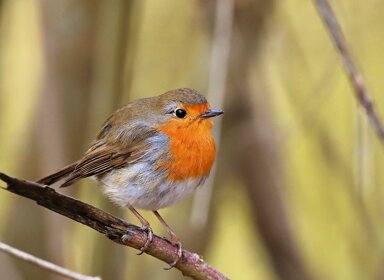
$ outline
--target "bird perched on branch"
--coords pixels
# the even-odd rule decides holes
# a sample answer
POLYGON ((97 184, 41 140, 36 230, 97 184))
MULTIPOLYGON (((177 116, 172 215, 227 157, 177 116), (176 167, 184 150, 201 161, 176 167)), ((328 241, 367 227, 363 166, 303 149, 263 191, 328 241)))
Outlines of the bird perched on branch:
POLYGON ((147 241, 141 249, 141 254, 147 249, 153 239, 153 233, 148 221, 143 218, 136 209, 151 210, 165 228, 170 236, 170 242, 178 247, 178 257, 170 264, 170 268, 174 266, 182 256, 182 247, 176 235, 160 215, 157 210, 171 205, 180 201, 190 194, 205 181, 215 160, 215 144, 211 131, 213 124, 211 118, 222 114, 224 111, 211 109, 205 97, 196 90, 187 88, 181 88, 169 91, 159 96, 135 100, 113 113, 104 123, 95 140, 82 158, 54 173, 37 181, 41 184, 50 185, 60 180, 64 180, 61 187, 66 187, 85 177, 93 177, 103 185, 104 193, 114 202, 124 207, 128 207, 140 221, 143 229, 147 234, 147 241))

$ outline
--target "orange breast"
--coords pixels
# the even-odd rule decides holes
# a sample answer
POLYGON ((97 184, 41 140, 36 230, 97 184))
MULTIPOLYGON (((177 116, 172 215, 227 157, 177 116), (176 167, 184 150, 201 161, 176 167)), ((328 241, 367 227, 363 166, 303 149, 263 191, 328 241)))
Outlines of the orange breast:
POLYGON ((161 163, 161 168, 165 168, 169 170, 169 179, 174 180, 174 181, 200 177, 208 175, 209 172, 215 160, 215 145, 211 130, 212 124, 211 120, 202 120, 191 121, 188 125, 182 124, 177 120, 172 120, 166 124, 162 125, 158 129, 168 135, 170 139, 169 147, 172 154, 172 161, 164 163, 161 163))

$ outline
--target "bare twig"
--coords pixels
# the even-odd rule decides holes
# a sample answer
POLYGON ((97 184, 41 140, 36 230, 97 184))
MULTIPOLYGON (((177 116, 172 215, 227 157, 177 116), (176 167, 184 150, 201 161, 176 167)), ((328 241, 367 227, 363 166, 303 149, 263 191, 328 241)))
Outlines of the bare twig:
POLYGON ((328 1, 329 0, 315 0, 318 11, 330 34, 333 42, 338 50, 343 62, 344 68, 348 75, 356 94, 356 98, 365 111, 370 121, 381 141, 384 145, 384 127, 376 112, 370 96, 365 87, 362 76, 356 66, 349 53, 345 39, 335 15, 328 1))
POLYGON ((101 277, 93 277, 80 274, 72 271, 44 260, 22 251, 0 242, 0 250, 12 256, 14 256, 27 262, 52 272, 70 279, 81 280, 101 280, 101 277))
MULTIPOLYGON (((16 179, 0 172, 0 179, 8 184, 5 189, 13 193, 26 197, 35 201, 40 205, 67 217, 90 227, 106 236, 114 242, 134 248, 139 249, 143 247, 146 241, 146 233, 141 229, 97 208, 70 197, 58 193, 52 188, 28 181, 16 179)), ((228 279, 228 278, 201 259, 199 255, 185 250, 183 250, 183 255, 181 260, 174 266, 181 271, 184 275, 196 279, 228 279)), ((154 235, 153 240, 146 252, 146 253, 167 263, 171 263, 177 256, 178 248, 165 239, 154 235)))

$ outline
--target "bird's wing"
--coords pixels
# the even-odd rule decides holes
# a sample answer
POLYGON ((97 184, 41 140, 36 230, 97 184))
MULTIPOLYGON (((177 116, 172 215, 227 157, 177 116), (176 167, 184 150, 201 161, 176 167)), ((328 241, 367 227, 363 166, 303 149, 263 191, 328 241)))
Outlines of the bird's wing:
POLYGON ((115 137, 112 139, 106 135, 100 139, 96 140, 90 148, 80 160, 67 166, 60 170, 36 182, 49 185, 65 178, 65 180, 61 187, 65 187, 70 185, 83 178, 97 175, 101 175, 111 170, 121 168, 136 161, 141 158, 150 147, 149 142, 145 140, 159 132, 152 129, 144 129, 141 126, 140 129, 133 129, 127 133, 127 131, 120 135, 122 137, 115 137))
POLYGON ((92 147, 77 164, 74 169, 66 178, 61 187, 65 187, 70 185, 83 178, 102 174, 115 169, 121 168, 130 164, 141 158, 146 151, 144 142, 124 149, 116 145, 112 146, 102 143, 98 143, 96 148, 92 147))

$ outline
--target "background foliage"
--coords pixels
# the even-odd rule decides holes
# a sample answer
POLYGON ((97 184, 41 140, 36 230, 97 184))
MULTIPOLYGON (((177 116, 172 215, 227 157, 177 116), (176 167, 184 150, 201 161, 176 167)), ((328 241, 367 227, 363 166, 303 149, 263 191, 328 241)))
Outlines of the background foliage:
MULTIPOLYGON (((178 234, 185 247, 202 255, 206 260, 233 279, 382 279, 384 255, 383 192, 383 149, 356 103, 337 54, 311 1, 235 0, 233 8, 233 21, 221 138, 212 198, 207 209, 200 198, 195 197, 162 212, 178 234), (207 221, 194 217, 191 213, 208 214, 207 221)), ((215 1, 131 0, 99 1, 0 0, 0 170, 11 175, 31 179, 36 179, 80 157, 104 120, 112 111, 135 98, 156 95, 177 87, 193 87, 206 94, 213 107, 219 103, 208 90, 212 47, 214 43, 215 1)), ((30 253, 85 274, 101 276, 105 279, 181 279, 179 271, 162 271, 164 264, 145 255, 139 257, 134 250, 114 244, 95 232, 6 192, 0 192, 0 240, 30 253)), ((346 35, 354 57, 361 69, 380 115, 384 116, 384 99, 380 94, 384 85, 383 73, 384 21, 382 14, 383 2, 375 0, 361 1, 337 0, 332 3, 346 35)), ((102 196, 94 182, 86 180, 63 191, 136 223, 135 219, 128 212, 113 205, 102 196)), ((60 278, 0 253, 0 270, 4 279, 56 279, 60 278)), ((153 224, 156 233, 163 232, 150 213, 143 213, 153 224)))

